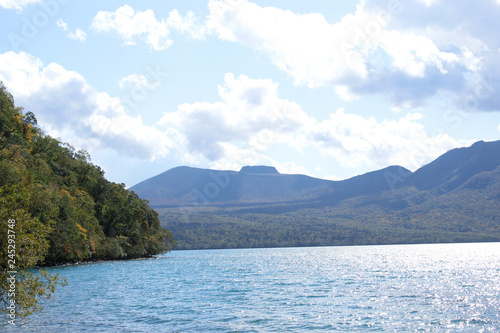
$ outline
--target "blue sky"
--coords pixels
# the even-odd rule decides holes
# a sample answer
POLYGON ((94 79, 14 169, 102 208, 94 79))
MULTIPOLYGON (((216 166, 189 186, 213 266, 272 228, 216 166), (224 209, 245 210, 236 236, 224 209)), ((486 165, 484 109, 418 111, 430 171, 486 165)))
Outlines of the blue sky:
POLYGON ((264 1, 228 0, 192 1, 150 1, 0 0, 0 79, 15 98, 16 104, 36 114, 41 128, 47 133, 91 154, 93 162, 104 169, 108 179, 130 186, 173 167, 183 165, 205 168, 238 170, 245 165, 274 165, 281 173, 300 173, 322 178, 342 179, 395 164, 414 170, 454 147, 468 146, 476 140, 497 141, 500 136, 500 0, 462 1, 420 0, 264 1))

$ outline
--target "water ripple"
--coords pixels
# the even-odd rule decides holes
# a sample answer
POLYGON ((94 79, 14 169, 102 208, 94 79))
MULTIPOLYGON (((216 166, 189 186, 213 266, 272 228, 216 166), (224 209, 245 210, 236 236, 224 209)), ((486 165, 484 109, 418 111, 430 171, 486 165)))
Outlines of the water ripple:
POLYGON ((484 244, 459 244, 267 249, 194 251, 180 251, 169 254, 161 260, 147 260, 108 262, 53 268, 52 273, 58 272, 68 279, 69 286, 57 290, 55 301, 45 304, 43 311, 20 323, 12 332, 207 332, 360 331, 403 332, 407 331, 440 332, 456 331, 471 332, 500 331, 500 274, 500 243, 484 244))

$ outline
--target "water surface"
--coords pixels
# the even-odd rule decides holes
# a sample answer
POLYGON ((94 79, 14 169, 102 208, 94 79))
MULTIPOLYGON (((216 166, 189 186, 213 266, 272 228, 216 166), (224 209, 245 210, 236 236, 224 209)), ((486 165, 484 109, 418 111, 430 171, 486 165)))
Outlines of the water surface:
POLYGON ((58 272, 67 278, 69 285, 58 289, 55 301, 45 304, 43 311, 31 317, 24 323, 18 321, 16 332, 274 332, 332 331, 429 332, 500 332, 500 243, 479 244, 452 244, 256 249, 188 251, 175 251, 157 259, 145 260, 104 262, 49 269, 53 273, 58 272))

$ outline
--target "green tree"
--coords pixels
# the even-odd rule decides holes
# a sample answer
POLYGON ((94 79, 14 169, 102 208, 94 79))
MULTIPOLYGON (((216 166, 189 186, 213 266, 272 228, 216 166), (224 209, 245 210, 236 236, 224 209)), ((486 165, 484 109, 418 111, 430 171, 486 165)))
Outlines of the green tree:
POLYGON ((37 274, 29 269, 42 262, 49 246, 46 238, 51 229, 50 224, 43 224, 38 219, 31 216, 26 208, 30 201, 30 195, 28 189, 19 185, 0 189, 0 264, 2 269, 0 273, 0 292, 3 305, 0 311, 9 313, 10 300, 15 300, 16 311, 15 315, 21 317, 26 316, 39 309, 39 297, 50 298, 58 284, 63 285, 67 282, 57 275, 51 275, 41 269, 37 274), (8 273, 15 270, 17 274, 8 273), (10 276, 14 279, 9 281, 10 276))
POLYGON ((23 108, 15 107, 13 98, 0 82, 0 262, 2 270, 0 274, 0 296, 4 304, 3 311, 9 310, 11 285, 15 285, 15 295, 17 315, 24 316, 39 308, 39 298, 51 296, 57 285, 66 283, 63 279, 53 276, 42 270, 33 270, 37 266, 101 259, 124 259, 151 256, 171 249, 175 244, 171 234, 160 227, 158 214, 150 208, 148 202, 138 198, 136 194, 125 189, 124 185, 107 181, 101 168, 91 163, 89 154, 84 151, 77 151, 71 146, 47 135, 36 127, 37 122, 34 114, 30 112, 23 113, 23 108), (8 279, 14 268, 17 273, 10 284, 8 279))

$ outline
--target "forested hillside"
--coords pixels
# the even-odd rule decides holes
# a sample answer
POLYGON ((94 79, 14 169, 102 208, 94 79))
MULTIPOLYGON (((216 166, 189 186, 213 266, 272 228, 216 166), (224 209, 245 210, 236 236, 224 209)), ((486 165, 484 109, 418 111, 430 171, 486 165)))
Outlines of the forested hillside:
MULTIPOLYGON (((40 276, 36 278, 26 269, 39 265, 49 265, 99 259, 123 259, 149 256, 169 250, 173 240, 169 232, 161 228, 157 213, 149 207, 148 203, 124 188, 124 184, 118 184, 107 181, 102 170, 90 162, 90 156, 84 151, 77 151, 69 145, 44 134, 36 125, 35 115, 15 106, 13 98, 0 82, 0 263, 2 269, 0 287, 3 300, 7 289, 6 271, 19 271, 17 301, 20 309, 24 306, 28 309, 34 305, 32 296, 40 295, 50 290, 50 284, 44 285, 40 276)), ((53 283, 58 279, 49 278, 53 283)))
MULTIPOLYGON (((379 244, 495 241, 500 241, 500 141, 490 142, 479 141, 470 147, 454 149, 413 173, 403 168, 394 166, 342 181, 331 182, 331 191, 316 191, 317 196, 309 197, 303 196, 301 201, 275 202, 255 201, 251 204, 239 205, 232 201, 221 201, 222 194, 230 185, 219 191, 221 195, 211 201, 192 201, 198 205, 171 207, 156 207, 163 225, 170 230, 178 242, 178 249, 256 247, 379 244)), ((261 182, 267 191, 272 191, 275 186, 270 181, 261 182)), ((204 189, 203 181, 208 182, 209 178, 197 183, 197 189, 204 189)), ((236 176, 231 175, 234 184, 239 186, 236 176)), ((225 171, 211 171, 215 175, 225 171)), ((160 187, 157 193, 162 193, 160 187)))
POLYGON ((16 108, 12 97, 1 85, 0 90, 0 184, 2 223, 23 211, 23 218, 20 218, 17 225, 21 228, 21 223, 31 221, 32 229, 26 231, 32 237, 34 253, 40 254, 38 264, 52 264, 94 259, 115 259, 140 257, 156 254, 169 249, 172 239, 168 232, 160 227, 157 213, 149 207, 148 203, 126 189, 123 184, 118 184, 107 181, 102 170, 90 162, 90 156, 84 151, 77 151, 69 145, 44 134, 36 125, 36 117, 30 112, 23 113, 22 108, 16 108))
POLYGON ((306 246, 355 245, 372 244, 468 242, 500 241, 500 167, 493 171, 481 173, 450 193, 442 194, 430 191, 420 191, 412 187, 353 198, 334 203, 322 202, 300 205, 286 203, 270 205, 256 205, 249 207, 182 207, 157 209, 163 225, 171 231, 178 244, 178 249, 193 249, 306 246))

